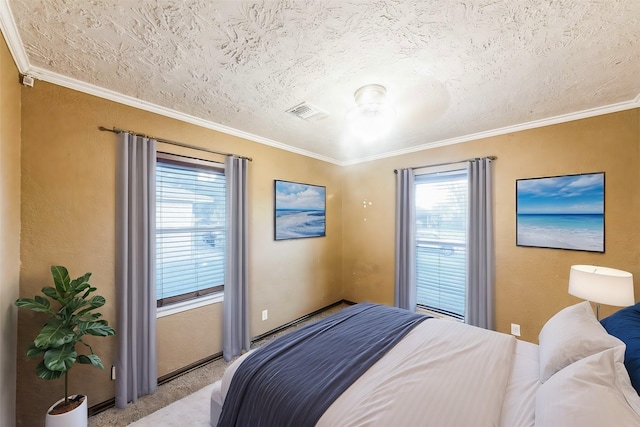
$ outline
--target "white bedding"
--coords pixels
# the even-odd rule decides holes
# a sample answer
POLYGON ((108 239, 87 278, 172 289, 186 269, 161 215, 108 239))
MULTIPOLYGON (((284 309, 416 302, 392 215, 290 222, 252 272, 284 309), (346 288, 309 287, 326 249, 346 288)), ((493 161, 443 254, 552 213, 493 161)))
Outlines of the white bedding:
MULTIPOLYGON (((450 321, 432 319, 420 324, 341 395, 319 420, 317 426, 384 425, 423 425, 427 420, 429 425, 450 426, 472 425, 481 426, 533 426, 534 398, 520 399, 525 395, 536 394, 533 385, 537 385, 537 345, 517 341, 514 337, 450 321), (505 408, 502 402, 508 402, 514 409, 505 408)), ((246 354, 235 361, 222 377, 218 400, 224 400, 234 372, 244 359, 246 354)))
POLYGON ((320 419, 317 425, 321 427, 374 425, 383 426, 413 426, 426 424, 436 426, 498 426, 516 341, 514 337, 497 333, 451 321, 428 320, 415 327, 410 333, 364 374, 336 400, 320 419))
POLYGON ((517 339, 509 379, 506 390, 504 403, 502 409, 501 421, 500 427, 529 427, 534 426, 535 420, 535 396, 540 385, 539 378, 539 358, 538 345, 523 341, 517 339))
MULTIPOLYGON (((518 341, 512 336, 445 320, 429 320, 421 323, 365 373, 330 406, 318 422, 318 426, 405 426, 416 425, 449 426, 552 427, 640 426, 640 397, 633 388, 624 365, 625 344, 607 333, 595 317, 588 301, 563 309, 545 323, 539 338, 540 345, 518 341)), ((231 365, 214 388, 211 401, 211 423, 216 426, 219 413, 234 372, 244 359, 244 355, 231 365)))

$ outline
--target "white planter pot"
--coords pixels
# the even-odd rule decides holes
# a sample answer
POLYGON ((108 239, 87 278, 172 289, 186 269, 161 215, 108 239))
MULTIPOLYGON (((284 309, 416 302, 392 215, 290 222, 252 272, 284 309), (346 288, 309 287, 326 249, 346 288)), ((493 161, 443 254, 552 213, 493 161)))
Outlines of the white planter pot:
MULTIPOLYGON (((45 422, 45 427, 87 427, 88 423, 88 399, 86 395, 81 405, 66 413, 55 415, 50 414, 51 410, 58 404, 64 400, 64 398, 53 404, 47 411, 45 422)), ((70 396, 71 399, 76 396, 70 396)))

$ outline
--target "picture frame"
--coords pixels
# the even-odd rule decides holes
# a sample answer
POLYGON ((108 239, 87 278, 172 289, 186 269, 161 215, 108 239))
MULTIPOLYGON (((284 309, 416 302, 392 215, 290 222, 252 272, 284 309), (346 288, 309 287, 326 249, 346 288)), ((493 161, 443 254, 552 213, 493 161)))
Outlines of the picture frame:
POLYGON ((605 253, 605 172, 594 172, 556 176, 516 179, 516 246, 524 246, 605 253))
POLYGON ((326 236, 326 187, 318 185, 307 184, 282 180, 274 180, 274 237, 275 241, 294 239, 320 237, 326 236))

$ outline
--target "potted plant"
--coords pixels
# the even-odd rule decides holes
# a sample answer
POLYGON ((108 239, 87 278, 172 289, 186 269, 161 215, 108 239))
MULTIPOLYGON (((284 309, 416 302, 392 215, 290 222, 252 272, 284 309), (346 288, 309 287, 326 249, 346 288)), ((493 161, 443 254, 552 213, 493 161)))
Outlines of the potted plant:
POLYGON ((36 375, 41 378, 51 380, 64 376, 64 397, 49 408, 46 418, 46 427, 87 425, 87 397, 82 395, 68 396, 68 372, 75 363, 88 364, 104 369, 101 359, 93 351, 92 347, 82 340, 85 335, 102 336, 115 335, 115 330, 109 326, 107 320, 101 320, 102 314, 94 311, 105 304, 105 298, 97 295, 90 296, 97 289, 89 284, 90 272, 71 281, 67 268, 61 266, 51 266, 54 285, 42 288, 43 296, 37 295, 33 298, 20 298, 14 303, 20 308, 25 308, 33 311, 47 314, 48 318, 27 351, 27 358, 42 358, 36 369, 36 375), (89 354, 79 354, 76 347, 80 343, 89 354))

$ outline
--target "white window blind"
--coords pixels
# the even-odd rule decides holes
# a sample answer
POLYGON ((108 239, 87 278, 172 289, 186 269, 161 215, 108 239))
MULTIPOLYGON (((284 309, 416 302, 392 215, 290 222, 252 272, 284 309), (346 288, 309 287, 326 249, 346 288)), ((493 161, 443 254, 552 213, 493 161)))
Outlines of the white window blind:
POLYGON ((465 312, 466 282, 466 243, 468 182, 466 169, 453 171, 416 175, 415 184, 417 296, 417 305, 463 320, 465 312))
POLYGON ((225 225, 225 178, 223 166, 213 162, 209 162, 158 153, 156 177, 156 259, 158 307, 177 302, 209 294, 223 289, 224 281, 225 247, 226 230, 225 225))

